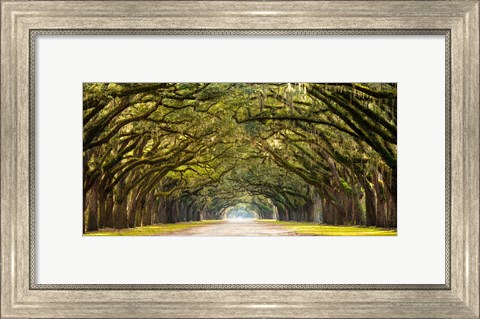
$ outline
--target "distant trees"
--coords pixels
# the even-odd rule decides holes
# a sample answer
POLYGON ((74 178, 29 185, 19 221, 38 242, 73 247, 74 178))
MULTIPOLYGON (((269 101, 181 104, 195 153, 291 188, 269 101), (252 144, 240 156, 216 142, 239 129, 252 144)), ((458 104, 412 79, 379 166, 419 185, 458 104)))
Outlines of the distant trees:
POLYGON ((175 83, 146 84, 88 83, 83 87, 84 232, 103 228, 125 228, 159 223, 222 218, 228 208, 241 204, 254 209, 260 218, 321 222, 331 224, 373 225, 396 228, 396 84, 309 84, 175 83))

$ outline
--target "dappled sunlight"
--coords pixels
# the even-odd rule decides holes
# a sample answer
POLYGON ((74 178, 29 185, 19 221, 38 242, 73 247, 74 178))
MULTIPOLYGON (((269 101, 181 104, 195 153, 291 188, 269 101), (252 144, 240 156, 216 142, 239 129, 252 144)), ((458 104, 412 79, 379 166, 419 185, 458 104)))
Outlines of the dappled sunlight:
POLYGON ((397 231, 393 229, 388 229, 376 227, 354 226, 339 226, 319 224, 307 222, 303 222, 267 220, 259 220, 263 223, 271 223, 272 225, 284 227, 300 235, 313 236, 397 236, 397 231))
POLYGON ((127 229, 111 229, 91 232, 87 232, 84 236, 152 236, 165 235, 193 228, 206 226, 207 225, 215 224, 225 222, 220 220, 206 220, 202 221, 196 221, 179 223, 171 224, 158 224, 127 229))
POLYGON ((270 219, 266 220, 262 219, 238 217, 224 220, 209 220, 177 223, 175 224, 160 224, 138 227, 130 229, 97 231, 84 234, 87 236, 199 236, 203 237, 216 236, 396 236, 397 232, 394 230, 375 227, 349 226, 337 226, 318 224, 306 222, 287 222, 270 219))

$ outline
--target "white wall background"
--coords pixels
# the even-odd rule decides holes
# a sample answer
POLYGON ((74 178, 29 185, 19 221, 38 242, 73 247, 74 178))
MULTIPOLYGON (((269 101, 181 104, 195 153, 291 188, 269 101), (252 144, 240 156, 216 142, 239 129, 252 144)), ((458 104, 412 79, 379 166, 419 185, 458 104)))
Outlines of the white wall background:
POLYGON ((70 36, 39 36, 37 40, 36 171, 36 210, 37 284, 137 283, 178 284, 206 283, 211 284, 303 284, 398 284, 445 283, 445 93, 445 40, 443 36, 244 36, 235 37, 207 36, 70 36), (398 82, 398 237, 284 237, 263 238, 241 237, 207 238, 167 237, 82 237, 82 82, 100 82, 105 81, 130 82, 398 82))

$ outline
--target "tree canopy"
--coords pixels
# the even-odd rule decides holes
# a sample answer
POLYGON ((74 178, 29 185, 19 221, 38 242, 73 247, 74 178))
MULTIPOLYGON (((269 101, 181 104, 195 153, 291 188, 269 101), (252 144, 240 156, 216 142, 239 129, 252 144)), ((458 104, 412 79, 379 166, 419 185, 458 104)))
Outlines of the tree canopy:
POLYGON ((84 232, 104 228, 124 228, 161 223, 223 218, 228 210, 250 209, 260 218, 317 222, 340 225, 372 225, 396 228, 396 204, 397 134, 396 130, 397 86, 393 83, 140 83, 85 83, 83 87, 84 232))

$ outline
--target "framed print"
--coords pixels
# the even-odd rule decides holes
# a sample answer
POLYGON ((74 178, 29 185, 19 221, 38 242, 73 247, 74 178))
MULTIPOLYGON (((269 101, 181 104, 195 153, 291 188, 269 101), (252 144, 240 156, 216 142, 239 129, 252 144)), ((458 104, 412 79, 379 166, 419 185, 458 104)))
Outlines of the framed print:
POLYGON ((7 318, 250 318, 254 317, 311 318, 479 318, 479 128, 479 1, 27 1, 1 1, 1 207, 1 316, 7 318))

